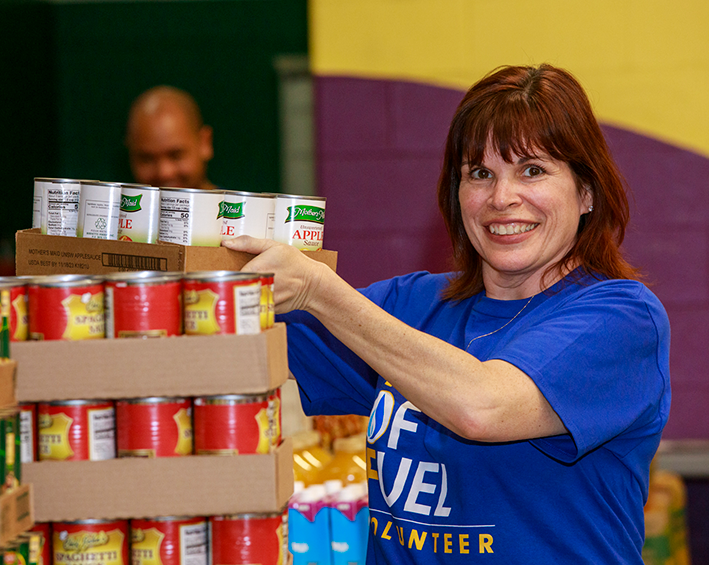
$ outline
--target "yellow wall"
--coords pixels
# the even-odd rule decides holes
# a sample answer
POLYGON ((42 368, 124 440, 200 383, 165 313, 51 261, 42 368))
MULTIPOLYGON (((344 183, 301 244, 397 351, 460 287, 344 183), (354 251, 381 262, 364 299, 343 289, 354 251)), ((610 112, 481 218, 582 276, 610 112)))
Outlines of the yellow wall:
POLYGON ((427 0, 310 0, 310 42, 312 70, 316 74, 406 80, 464 89, 493 68, 505 64, 534 64, 548 62, 571 70, 587 90, 600 120, 709 155, 709 3, 705 0, 427 0))

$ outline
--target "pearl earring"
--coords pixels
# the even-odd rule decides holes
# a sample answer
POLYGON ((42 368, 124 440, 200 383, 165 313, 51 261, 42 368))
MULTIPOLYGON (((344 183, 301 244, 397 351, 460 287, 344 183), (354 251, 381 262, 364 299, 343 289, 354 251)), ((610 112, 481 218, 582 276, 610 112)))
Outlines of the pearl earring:
POLYGON ((590 208, 588 209, 589 213, 593 211, 594 207, 592 205, 588 207, 590 208))

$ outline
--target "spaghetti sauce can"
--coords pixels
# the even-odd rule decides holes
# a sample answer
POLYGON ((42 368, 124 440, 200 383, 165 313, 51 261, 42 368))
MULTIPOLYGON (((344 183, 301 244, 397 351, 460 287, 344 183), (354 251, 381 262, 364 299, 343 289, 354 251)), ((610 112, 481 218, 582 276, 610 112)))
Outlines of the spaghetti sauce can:
POLYGON ((34 526, 28 531, 32 534, 37 536, 39 545, 38 550, 37 565, 52 565, 52 555, 51 524, 48 522, 35 522, 34 526))
POLYGON ((104 288, 105 292, 105 338, 148 338, 181 335, 183 318, 182 305, 182 273, 167 273, 155 271, 113 273, 105 276, 104 288))
POLYGON ((28 290, 27 286, 28 282, 27 278, 11 276, 2 276, 0 279, 0 291, 9 291, 10 307, 9 327, 10 333, 10 341, 26 341, 28 337, 28 290))
POLYGON ((38 444, 37 421, 37 403, 19 403, 20 419, 20 424, 21 446, 20 457, 22 463, 30 463, 38 460, 38 444))
POLYGON ((92 563, 103 565, 130 565, 129 556, 128 520, 83 520, 71 522, 53 522, 52 527, 53 565, 75 565, 79 563, 92 563))
POLYGON ((156 397, 116 400, 117 441, 118 457, 163 457, 191 455, 193 451, 192 408, 191 398, 156 397))
POLYGON ((213 516, 209 518, 210 534, 210 543, 212 554, 212 563, 222 565, 241 565, 257 563, 263 565, 283 565, 285 561, 286 549, 288 545, 287 527, 283 520, 283 513, 255 513, 221 516, 213 516))
POLYGON ((277 435, 276 422, 277 416, 268 395, 235 395, 226 395, 198 397, 194 399, 194 445, 196 454, 223 455, 269 453, 273 450, 274 440, 277 435))
POLYGON ((105 333, 104 316, 104 289, 101 277, 78 275, 52 275, 32 278, 28 286, 29 308, 29 334, 31 340, 69 340, 102 339, 105 333))
POLYGON ((260 317, 261 330, 265 330, 273 327, 275 320, 274 284, 274 273, 262 273, 259 275, 261 282, 260 317))
POLYGON ((39 460, 87 460, 96 461, 116 458, 115 431, 115 410, 113 400, 72 400, 44 403, 38 403, 39 460))
POLYGON ((240 335, 261 333, 261 280, 258 274, 229 271, 199 271, 185 274, 183 280, 184 320, 184 332, 188 335, 238 334, 240 335))
POLYGON ((132 565, 208 565, 207 524, 207 519, 203 517, 162 517, 149 519, 134 519, 130 521, 131 533, 131 543, 132 565))

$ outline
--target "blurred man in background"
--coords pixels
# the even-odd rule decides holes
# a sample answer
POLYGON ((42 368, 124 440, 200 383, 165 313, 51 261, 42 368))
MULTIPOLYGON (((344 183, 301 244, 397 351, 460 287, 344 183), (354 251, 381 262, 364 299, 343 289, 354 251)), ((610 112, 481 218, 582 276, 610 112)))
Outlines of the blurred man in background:
POLYGON ((193 97, 185 91, 169 86, 158 86, 145 91, 133 102, 129 114, 126 139, 132 173, 137 182, 155 186, 212 189, 216 186, 207 179, 207 164, 213 158, 212 128, 203 123, 201 113, 193 97))

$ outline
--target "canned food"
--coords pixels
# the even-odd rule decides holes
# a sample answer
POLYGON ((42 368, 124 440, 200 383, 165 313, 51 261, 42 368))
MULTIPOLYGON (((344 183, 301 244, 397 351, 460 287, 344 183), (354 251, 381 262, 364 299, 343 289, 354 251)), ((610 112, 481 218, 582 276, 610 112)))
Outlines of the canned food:
POLYGON ((39 452, 39 460, 90 460, 94 461, 112 459, 116 457, 115 436, 115 410, 113 402, 108 400, 73 400, 38 404, 39 452))
POLYGON ((210 539, 212 554, 212 563, 223 565, 238 565, 258 563, 262 565, 281 565, 285 563, 284 559, 288 542, 286 529, 282 513, 265 513, 263 514, 244 514, 225 516, 213 516, 209 518, 210 528, 210 539))
POLYGON ((78 220, 76 230, 77 237, 111 240, 116 240, 117 236, 121 199, 121 184, 96 181, 82 181, 78 220))
POLYGON ((52 565, 52 560, 51 525, 47 522, 36 522, 29 532, 37 536, 39 545, 39 551, 37 561, 38 565, 52 565))
POLYGON ((156 243, 158 238, 160 213, 160 191, 158 187, 130 184, 121 184, 121 197, 117 238, 121 240, 148 243, 156 243))
POLYGON ((39 534, 33 534, 29 532, 24 532, 18 536, 17 541, 19 545, 20 553, 18 556, 19 560, 22 565, 38 565, 39 553, 39 534))
POLYGON ((326 198, 311 196, 307 197, 294 195, 277 194, 275 208, 274 240, 305 250, 317 250, 322 248, 324 230, 325 208, 326 198))
POLYGON ((115 273, 105 276, 104 288, 105 292, 105 313, 106 329, 105 334, 107 338, 156 337, 164 337, 182 334, 183 315, 182 310, 182 274, 151 271, 115 273))
POLYGON ((129 542, 128 531, 128 520, 83 520, 74 522, 56 522, 52 524, 53 565, 74 565, 78 563, 95 563, 103 565, 130 565, 128 547, 129 542))
POLYGON ((3 482, 0 490, 2 493, 9 492, 20 485, 22 468, 20 454, 21 449, 20 418, 19 410, 15 409, 8 409, 0 411, 0 438, 4 439, 0 447, 0 453, 1 473, 0 478, 3 482))
POLYGON ((267 274, 260 274, 259 276, 261 283, 260 314, 260 322, 261 330, 265 330, 273 327, 275 320, 274 284, 274 274, 271 273, 267 274))
POLYGON ((243 235, 247 235, 259 238, 273 239, 273 234, 275 207, 275 195, 268 194, 232 191, 226 190, 220 205, 220 214, 223 218, 222 239, 230 239, 243 235))
POLYGON ((21 447, 20 455, 21 463, 30 463, 38 460, 38 436, 36 428, 37 426, 37 405, 34 403, 19 403, 21 447))
POLYGON ((138 399, 120 400, 116 402, 117 437, 118 457, 161 457, 191 455, 193 450, 192 417, 192 404, 190 399, 184 398, 151 397, 138 399))
POLYGON ((0 277, 0 291, 7 290, 10 294, 9 298, 11 307, 9 319, 10 341, 25 341, 28 337, 28 300, 27 279, 25 278, 8 276, 10 277, 0 277))
POLYGON ((258 274, 227 271, 204 271, 185 274, 183 279, 184 311, 184 332, 189 335, 238 334, 258 334, 261 330, 260 310, 261 294, 261 281, 258 274))
POLYGON ((167 517, 148 519, 131 519, 131 541, 132 565, 207 565, 208 559, 207 536, 207 519, 202 517, 167 517))
POLYGON ((269 394, 263 395, 227 395, 199 397, 194 399, 194 441, 195 453, 202 454, 222 455, 268 453, 272 451, 275 439, 278 434, 276 421, 279 416, 276 412, 274 403, 269 401, 269 394))
POLYGON ((185 245, 219 247, 221 243, 221 232, 223 219, 220 215, 220 204, 223 198, 223 191, 187 188, 160 188, 160 206, 159 239, 163 241, 185 245))
POLYGON ((272 447, 274 448, 280 445, 282 438, 282 393, 280 387, 268 393, 269 409, 269 417, 272 419, 274 432, 271 438, 272 447))
POLYGON ((30 340, 70 340, 99 339, 104 337, 104 292, 101 278, 81 275, 56 275, 35 278, 28 284, 29 308, 29 326, 30 340))
POLYGON ((42 199, 41 204, 40 230, 42 234, 76 237, 76 232, 79 212, 81 188, 81 180, 72 179, 36 178, 35 183, 35 194, 41 194, 42 199))

